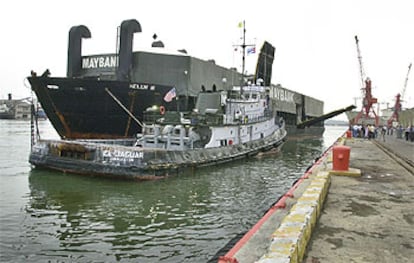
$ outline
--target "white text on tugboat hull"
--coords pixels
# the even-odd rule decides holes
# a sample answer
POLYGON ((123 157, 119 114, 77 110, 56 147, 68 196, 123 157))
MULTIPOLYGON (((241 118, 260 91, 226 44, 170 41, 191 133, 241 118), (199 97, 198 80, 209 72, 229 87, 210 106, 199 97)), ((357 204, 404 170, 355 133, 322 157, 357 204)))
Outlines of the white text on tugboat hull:
POLYGON ((110 150, 104 150, 103 153, 103 157, 113 159, 111 158, 122 159, 141 159, 144 157, 144 153, 143 152, 131 151, 110 150))

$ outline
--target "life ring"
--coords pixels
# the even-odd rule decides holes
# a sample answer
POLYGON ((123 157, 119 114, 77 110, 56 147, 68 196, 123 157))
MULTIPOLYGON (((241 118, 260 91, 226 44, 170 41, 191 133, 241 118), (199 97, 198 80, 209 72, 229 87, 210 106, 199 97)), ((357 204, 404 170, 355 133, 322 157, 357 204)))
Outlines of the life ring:
POLYGON ((160 114, 163 115, 165 114, 165 107, 164 106, 160 106, 160 114))

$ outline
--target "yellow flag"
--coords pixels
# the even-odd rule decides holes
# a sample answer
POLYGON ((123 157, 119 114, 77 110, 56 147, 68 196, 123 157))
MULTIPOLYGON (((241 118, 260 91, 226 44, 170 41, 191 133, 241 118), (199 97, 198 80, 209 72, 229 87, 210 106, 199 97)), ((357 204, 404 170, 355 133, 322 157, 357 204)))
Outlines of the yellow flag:
POLYGON ((243 26, 243 22, 239 22, 238 25, 239 28, 242 28, 243 26))

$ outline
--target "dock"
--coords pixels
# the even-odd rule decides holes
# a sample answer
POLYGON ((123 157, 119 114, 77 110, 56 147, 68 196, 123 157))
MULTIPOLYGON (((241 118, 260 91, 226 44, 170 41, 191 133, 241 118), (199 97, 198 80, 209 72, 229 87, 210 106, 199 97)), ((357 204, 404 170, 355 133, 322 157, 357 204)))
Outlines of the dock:
POLYGON ((388 135, 374 139, 350 138, 345 133, 326 151, 294 185, 269 210, 226 254, 219 257, 218 263, 240 263, 255 262, 259 263, 300 262, 310 263, 331 262, 413 262, 414 256, 414 143, 388 135), (333 156, 333 149, 339 146, 350 147, 349 168, 344 172, 333 171, 333 162, 337 156, 333 156))

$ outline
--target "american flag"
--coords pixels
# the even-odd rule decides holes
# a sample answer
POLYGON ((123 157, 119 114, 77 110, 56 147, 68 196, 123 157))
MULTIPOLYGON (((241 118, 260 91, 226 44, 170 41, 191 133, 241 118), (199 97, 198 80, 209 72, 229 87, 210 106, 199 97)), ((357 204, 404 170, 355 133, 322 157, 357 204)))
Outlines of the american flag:
POLYGON ((175 87, 173 88, 169 91, 168 91, 164 97, 164 101, 169 102, 171 102, 174 97, 175 99, 176 95, 176 91, 175 87))
POLYGON ((251 47, 250 46, 247 50, 247 54, 255 54, 256 52, 255 46, 251 47))

